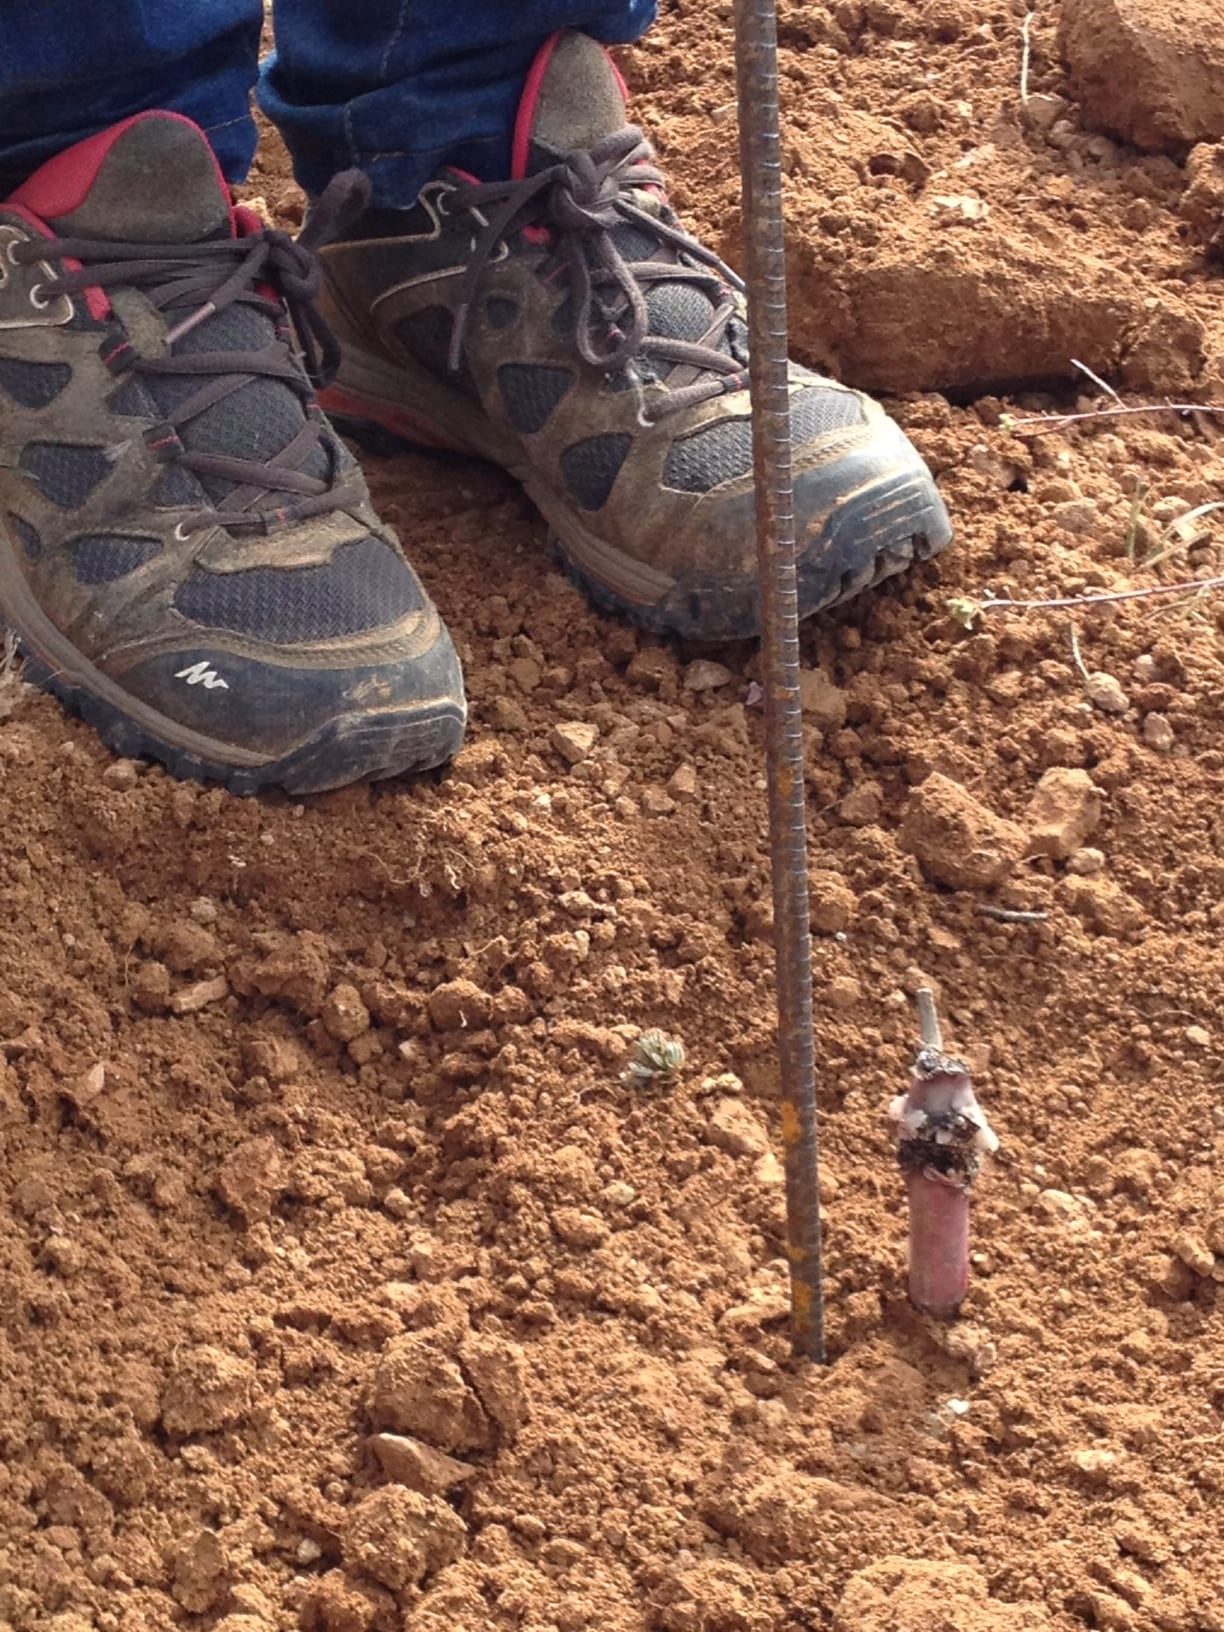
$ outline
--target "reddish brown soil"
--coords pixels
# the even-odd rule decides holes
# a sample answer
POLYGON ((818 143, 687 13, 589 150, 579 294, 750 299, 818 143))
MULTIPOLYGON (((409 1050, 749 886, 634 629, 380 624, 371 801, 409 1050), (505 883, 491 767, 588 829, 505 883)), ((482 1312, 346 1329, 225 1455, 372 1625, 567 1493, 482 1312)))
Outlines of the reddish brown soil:
MULTIPOLYGON (((893 403, 937 469, 961 534, 944 561, 808 627, 810 803, 832 1366, 796 1373, 787 1361, 759 715, 747 702, 752 651, 677 652, 594 615, 548 564, 536 518, 499 474, 407 456, 368 469, 463 648, 474 711, 470 745, 443 779, 290 803, 237 801, 107 757, 89 731, 9 679, 0 734, 0 1056, 0 1627, 5 1632, 288 1632, 812 1632, 1221 1632, 1224 952, 1224 671, 1218 594, 956 622, 952 597, 1057 596, 1224 573, 1214 514, 1168 536, 1171 518, 1224 496, 1220 434, 1210 416, 1109 418, 1041 434, 1001 419, 1075 404, 1074 355, 1139 400, 1221 390, 1221 286, 1209 258, 1220 169, 1210 150, 1145 156, 1082 124, 1059 58, 1055 5, 1033 23, 1031 92, 1070 99, 1045 134, 1019 112, 1022 7, 995 0, 845 0, 783 6, 797 350, 876 388, 918 392, 893 403), (906 1308, 902 1219, 885 1112, 912 1049, 911 990, 936 982, 952 1042, 967 1051, 1004 1149, 980 1187, 975 1286, 961 1325, 938 1330, 906 1308), (683 1038, 688 1062, 671 1085, 625 1087, 624 1051, 648 1025, 683 1038), (571 768, 552 732, 573 720, 599 728, 592 752, 571 768), (695 655, 726 664, 724 684, 691 690, 695 655), (1037 924, 992 920, 981 905, 1047 913, 1037 924)), ((731 250, 736 216, 728 5, 681 0, 626 63, 692 220, 731 250)), ((254 187, 289 215, 294 203, 271 145, 254 187)))

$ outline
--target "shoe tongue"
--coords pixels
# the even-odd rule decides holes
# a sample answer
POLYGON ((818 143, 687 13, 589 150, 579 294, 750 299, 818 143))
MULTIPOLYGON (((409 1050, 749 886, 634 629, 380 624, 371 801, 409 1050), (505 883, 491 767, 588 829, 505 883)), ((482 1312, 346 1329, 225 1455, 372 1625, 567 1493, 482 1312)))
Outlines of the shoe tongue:
POLYGON ((57 155, 28 179, 12 198, 40 217, 61 236, 156 243, 190 243, 233 234, 229 192, 203 131, 181 115, 152 111, 132 118, 57 155))
POLYGON ((605 48, 589 36, 576 32, 563 32, 551 37, 539 51, 528 75, 517 118, 514 141, 514 179, 519 179, 558 161, 568 153, 590 147, 603 138, 624 128, 627 122, 624 83, 605 48))

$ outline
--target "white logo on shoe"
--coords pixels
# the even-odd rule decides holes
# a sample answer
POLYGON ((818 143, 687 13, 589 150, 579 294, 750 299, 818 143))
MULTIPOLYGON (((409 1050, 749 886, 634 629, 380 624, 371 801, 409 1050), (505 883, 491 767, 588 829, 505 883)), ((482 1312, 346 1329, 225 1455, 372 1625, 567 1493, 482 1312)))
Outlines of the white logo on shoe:
POLYGON ((218 688, 229 689, 227 681, 223 678, 204 661, 199 661, 176 673, 175 678, 183 679, 190 685, 202 685, 207 689, 214 689, 218 688))

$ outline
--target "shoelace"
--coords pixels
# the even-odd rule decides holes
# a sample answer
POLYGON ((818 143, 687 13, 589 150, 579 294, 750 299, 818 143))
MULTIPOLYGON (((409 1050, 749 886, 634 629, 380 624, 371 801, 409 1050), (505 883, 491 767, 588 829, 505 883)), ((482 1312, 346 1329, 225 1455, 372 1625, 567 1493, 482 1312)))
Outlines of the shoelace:
POLYGON ((136 288, 168 319, 168 354, 154 359, 122 346, 116 371, 147 377, 199 377, 206 382, 167 415, 157 429, 174 449, 173 457, 186 471, 234 483, 224 508, 200 509, 182 524, 184 535, 216 525, 238 531, 280 526, 348 507, 362 498, 358 483, 331 475, 327 480, 295 469, 319 443, 326 425, 312 403, 314 389, 328 384, 339 363, 339 344, 314 304, 322 282, 316 247, 339 236, 368 203, 369 183, 359 171, 338 174, 323 193, 297 239, 271 228, 245 236, 182 244, 160 244, 78 238, 30 241, 15 251, 17 261, 77 261, 42 283, 41 294, 47 298, 91 288, 136 288), (305 417, 301 429, 286 447, 266 462, 215 454, 181 445, 177 433, 194 418, 257 379, 277 380, 301 398, 305 417), (174 356, 173 344, 207 319, 235 304, 250 305, 278 323, 278 336, 259 351, 203 350, 174 356), (282 325, 287 312, 300 349, 300 359, 282 325), (185 306, 192 309, 175 323, 169 315, 185 306), (269 506, 266 501, 283 497, 286 502, 269 506))
POLYGON ((449 359, 451 370, 459 369, 471 306, 484 270, 507 236, 524 227, 546 227, 552 236, 554 266, 567 272, 575 304, 574 321, 576 348, 587 363, 611 374, 625 370, 638 358, 699 375, 653 399, 647 416, 655 420, 727 391, 744 389, 748 380, 747 354, 740 339, 727 336, 730 323, 743 315, 735 294, 743 294, 743 282, 713 253, 675 223, 644 208, 630 196, 637 190, 662 190, 664 179, 648 143, 637 127, 628 127, 518 181, 459 185, 449 197, 449 209, 477 209, 488 219, 478 236, 458 296, 449 359), (647 294, 654 284, 687 282, 701 285, 715 301, 708 328, 700 343, 651 333, 647 294), (615 227, 630 222, 678 252, 673 260, 626 260, 612 237, 615 227))

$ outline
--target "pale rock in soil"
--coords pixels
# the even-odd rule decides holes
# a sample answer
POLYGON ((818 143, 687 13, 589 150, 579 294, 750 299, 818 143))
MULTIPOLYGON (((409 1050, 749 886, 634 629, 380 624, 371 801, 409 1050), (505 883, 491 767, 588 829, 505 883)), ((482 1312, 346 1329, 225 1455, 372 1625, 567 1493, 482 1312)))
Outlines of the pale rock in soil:
POLYGON ((324 1028, 330 1037, 347 1044, 370 1028, 370 1015, 356 988, 350 984, 340 983, 328 994, 323 1003, 320 1015, 324 1028))
POLYGON ((821 730, 827 731, 840 729, 845 723, 847 712, 847 701, 845 692, 834 685, 822 670, 800 670, 800 692, 802 712, 821 730))
POLYGON ((1097 828, 1102 812, 1102 797, 1086 771, 1053 766, 1044 773, 1039 782, 1027 814, 1029 844, 1032 851, 1062 860, 1069 858, 1097 828))
POLYGON ((863 994, 861 983, 854 976, 836 976, 829 984, 827 991, 827 1001, 832 1008, 839 1011, 848 1011, 861 1002, 863 994))
POLYGON ((668 793, 680 803, 692 803, 697 799, 699 792, 699 784, 694 766, 683 764, 677 767, 667 784, 668 793))
POLYGON ((1176 6, 1155 4, 1150 0, 1062 0, 1060 44, 1085 121, 1150 152, 1177 152, 1198 142, 1219 140, 1224 128, 1224 42, 1217 0, 1180 0, 1176 6))
POLYGON ((1167 753, 1174 747, 1175 737, 1173 729, 1166 715, 1156 712, 1145 715, 1142 726, 1142 735, 1146 744, 1158 752, 1167 753))
POLYGON ((1065 114, 1068 104, 1063 97, 1053 94, 1037 92, 1031 94, 1022 108, 1022 116, 1025 122, 1037 130, 1046 131, 1065 114))
POLYGON ((347 1568, 365 1573, 394 1592, 419 1584, 461 1557, 466 1547, 467 1530, 457 1513, 444 1502, 398 1485, 390 1485, 362 1499, 350 1512, 342 1539, 342 1555, 347 1568))
POLYGON ((225 976, 219 976, 188 985, 176 991, 169 997, 168 1006, 172 1013, 180 1016, 197 1012, 214 1003, 223 999, 228 995, 229 987, 225 976))
POLYGON ((987 1580, 976 1567, 956 1563, 892 1556, 874 1562, 852 1576, 846 1585, 834 1619, 834 1632, 1053 1632, 1046 1606, 1038 1603, 1009 1604, 991 1597, 987 1580))
POLYGON ((427 1496, 440 1496, 471 1479, 477 1471, 471 1464, 456 1459, 412 1437, 380 1432, 369 1441, 384 1473, 393 1481, 427 1496))
POLYGON ((901 848, 914 855, 928 877, 955 889, 979 889, 998 883, 1008 876, 1025 852, 1026 836, 1019 826, 994 814, 958 783, 936 771, 911 794, 905 810, 899 836, 901 848))
POLYGON ((551 744, 570 766, 579 764, 588 757, 599 735, 598 727, 593 722, 577 721, 563 721, 554 726, 550 736, 551 744))
POLYGON ((698 693, 718 689, 731 683, 733 676, 732 671, 720 663, 707 659, 696 659, 685 668, 682 678, 682 684, 685 689, 698 693))
POLYGON ((256 1378, 254 1366, 247 1360, 210 1344, 178 1351, 161 1397, 161 1414, 164 1429, 172 1435, 183 1436, 230 1427, 247 1417, 253 1403, 256 1378))
POLYGON ((599 1247, 608 1239, 610 1232, 607 1224, 600 1215, 572 1207, 563 1207, 555 1209, 550 1218, 553 1228, 564 1244, 580 1250, 589 1250, 599 1247))
POLYGON ((1067 869, 1069 873, 1082 876, 1089 876, 1101 872, 1105 865, 1105 857, 1102 851, 1093 847, 1084 847, 1075 851, 1067 860, 1067 869))
POLYGON ((410 1333, 392 1339, 381 1352, 374 1372, 369 1401, 370 1416, 377 1427, 420 1438, 447 1451, 464 1451, 487 1447, 490 1437, 489 1423, 479 1402, 452 1356, 431 1336, 421 1333, 410 1333))
POLYGON ((849 826, 870 826, 878 823, 883 812, 884 800, 880 786, 872 781, 866 781, 853 788, 840 803, 839 814, 842 821, 849 826))
POLYGON ((1198 1277, 1211 1277, 1215 1262, 1215 1254, 1203 1239, 1192 1231, 1183 1229, 1173 1240, 1173 1250, 1176 1257, 1198 1277))
POLYGON ((707 1123, 706 1132, 709 1141, 730 1154, 739 1157, 760 1157, 770 1149, 767 1133, 756 1116, 741 1099, 725 1098, 715 1104, 707 1123))
POLYGON ((1116 677, 1102 671, 1094 671, 1088 675, 1085 685, 1085 693, 1092 704, 1103 712, 1116 715, 1124 714, 1130 706, 1129 699, 1116 677))

